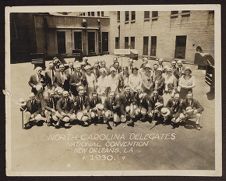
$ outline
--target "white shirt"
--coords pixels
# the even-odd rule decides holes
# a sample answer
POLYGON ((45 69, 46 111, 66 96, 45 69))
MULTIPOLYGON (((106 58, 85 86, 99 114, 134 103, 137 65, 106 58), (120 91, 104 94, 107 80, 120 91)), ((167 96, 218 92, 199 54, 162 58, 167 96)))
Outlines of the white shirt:
POLYGON ((114 92, 117 90, 119 83, 119 75, 115 75, 113 78, 111 74, 109 76, 108 74, 107 81, 108 88, 109 86, 112 92, 113 90, 114 92))
POLYGON ((134 91, 138 91, 136 90, 141 89, 142 80, 140 74, 134 75, 135 74, 131 74, 129 77, 129 84, 130 88, 134 91))
POLYGON ((106 89, 108 85, 107 81, 108 81, 106 76, 104 77, 100 76, 97 80, 97 85, 96 83, 97 87, 97 92, 99 95, 103 95, 104 94, 106 89))
POLYGON ((86 74, 86 78, 88 85, 88 87, 94 88, 95 86, 95 77, 93 73, 90 75, 86 74))

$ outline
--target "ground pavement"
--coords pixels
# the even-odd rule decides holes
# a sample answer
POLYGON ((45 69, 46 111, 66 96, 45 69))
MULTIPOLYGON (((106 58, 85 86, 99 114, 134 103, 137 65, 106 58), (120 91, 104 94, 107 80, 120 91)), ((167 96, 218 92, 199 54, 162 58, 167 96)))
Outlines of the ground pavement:
MULTIPOLYGON (((196 86, 194 89, 194 97, 198 99, 205 109, 202 116, 201 124, 203 127, 200 131, 182 126, 173 130, 170 126, 159 125, 153 128, 155 123, 143 122, 136 122, 135 127, 129 127, 123 124, 116 127, 109 131, 106 125, 91 125, 87 127, 76 125, 69 129, 56 129, 45 125, 41 127, 34 127, 28 131, 21 128, 21 113, 17 104, 20 97, 25 98, 30 94, 30 88, 27 83, 30 75, 33 73, 33 67, 30 63, 10 64, 11 72, 11 79, 5 81, 11 81, 11 128, 11 165, 13 171, 67 171, 90 170, 210 170, 214 169, 214 146, 215 148, 214 139, 215 122, 214 115, 214 99, 208 100, 206 93, 210 90, 204 81, 204 73, 192 65, 188 65, 193 69, 193 74, 196 78, 196 86), (120 139, 120 141, 134 141, 135 138, 129 139, 129 134, 145 136, 146 134, 157 136, 156 139, 148 139, 148 146, 134 146, 131 152, 131 147, 119 146, 119 153, 95 153, 91 150, 88 154, 82 154, 78 153, 77 147, 73 147, 74 142, 72 138, 83 135, 91 135, 108 135, 106 136, 117 135, 125 136, 125 139, 120 139), (69 135, 71 141, 64 140, 69 135), (103 157, 96 157, 96 155, 106 155, 103 157)), ((101 60, 105 59, 108 65, 110 65, 113 57, 109 55, 98 57, 89 57, 89 61, 92 63, 97 59, 101 60)), ((95 140, 97 141, 88 140, 90 144, 95 143, 104 146, 108 140, 95 140)), ((127 58, 120 59, 121 64, 126 64, 127 58)), ((142 144, 142 137, 139 143, 142 144)), ((140 64, 139 60, 136 64, 140 64)), ((67 59, 69 62, 71 59, 67 59)))

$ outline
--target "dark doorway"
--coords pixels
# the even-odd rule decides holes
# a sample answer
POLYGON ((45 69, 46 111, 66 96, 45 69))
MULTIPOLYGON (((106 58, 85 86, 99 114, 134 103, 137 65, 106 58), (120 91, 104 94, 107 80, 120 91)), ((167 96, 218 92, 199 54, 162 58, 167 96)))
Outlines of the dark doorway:
POLYGON ((77 50, 82 50, 82 32, 74 32, 74 49, 77 50))
POLYGON ((61 31, 58 31, 57 34, 57 38, 58 52, 60 54, 65 54, 66 53, 65 38, 65 32, 61 31))
POLYGON ((143 55, 148 55, 148 45, 149 37, 148 36, 144 36, 143 39, 143 55))
POLYGON ((157 36, 151 36, 151 48, 150 55, 152 56, 156 56, 157 40, 157 36))
POLYGON ((88 54, 95 54, 95 32, 88 32, 88 54))
POLYGON ((104 53, 108 53, 108 32, 102 32, 102 52, 104 53))
POLYGON ((186 44, 186 36, 176 36, 176 40, 175 51, 175 58, 180 58, 184 59, 185 58, 186 44))

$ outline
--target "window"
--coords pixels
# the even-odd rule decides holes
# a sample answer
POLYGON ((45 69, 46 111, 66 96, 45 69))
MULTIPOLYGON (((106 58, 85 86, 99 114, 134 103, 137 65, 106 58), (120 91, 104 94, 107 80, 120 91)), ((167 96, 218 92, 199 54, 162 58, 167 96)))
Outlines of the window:
POLYGON ((190 11, 186 10, 185 10, 181 12, 181 16, 183 17, 190 16, 190 11))
POLYGON ((130 46, 131 49, 135 49, 135 37, 130 37, 130 43, 131 41, 130 46))
POLYGON ((104 11, 101 11, 101 15, 103 18, 104 15, 104 11))
POLYGON ((129 11, 125 11, 125 23, 128 23, 129 19, 129 11))
POLYGON ((175 18, 178 17, 178 11, 171 11, 171 18, 175 18))
POLYGON ((156 56, 157 42, 157 37, 155 36, 151 36, 151 48, 150 55, 152 56, 156 56))
POLYGON ((135 20, 136 16, 135 11, 131 11, 131 23, 135 22, 135 20))
POLYGON ((63 31, 57 31, 57 38, 58 52, 59 54, 63 54, 66 53, 66 47, 65 40, 66 40, 65 36, 65 32, 63 31))
POLYGON ((120 41, 119 37, 115 37, 115 49, 119 49, 120 47, 120 41))
POLYGON ((125 49, 128 49, 129 47, 129 38, 127 37, 125 37, 125 49))
POLYGON ((144 21, 149 21, 150 17, 150 11, 144 11, 144 21))
POLYGON ((97 16, 100 16, 100 11, 98 11, 97 14, 97 16))
POLYGON ((90 16, 90 12, 88 12, 88 16, 90 16))
POLYGON ((91 16, 95 16, 95 12, 91 12, 91 16))
POLYGON ((157 20, 158 18, 158 11, 152 11, 152 20, 157 20))
POLYGON ((148 36, 144 36, 143 39, 143 55, 148 55, 148 45, 149 37, 148 36))
POLYGON ((120 22, 120 11, 117 11, 117 22, 120 22))
POLYGON ((85 16, 85 13, 83 13, 83 16, 85 16))

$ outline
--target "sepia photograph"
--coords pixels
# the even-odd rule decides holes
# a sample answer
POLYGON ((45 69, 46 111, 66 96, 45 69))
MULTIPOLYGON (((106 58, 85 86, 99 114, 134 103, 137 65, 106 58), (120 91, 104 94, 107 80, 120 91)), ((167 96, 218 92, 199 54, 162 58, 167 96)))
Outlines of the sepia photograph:
POLYGON ((220 5, 142 5, 106 6, 48 6, 6 7, 6 18, 5 22, 6 38, 6 57, 5 61, 6 83, 6 171, 8 176, 45 176, 114 175, 203 176, 222 176, 222 167, 221 69, 221 32, 220 5))

